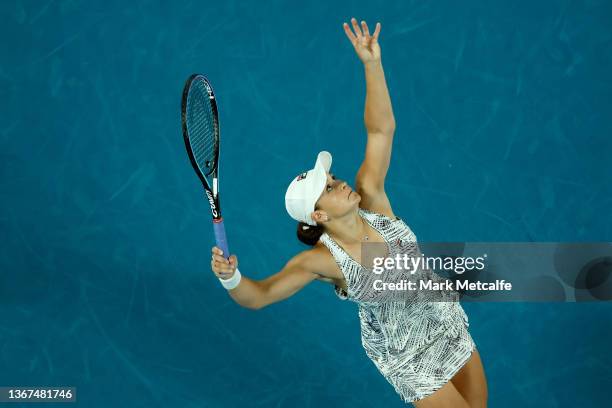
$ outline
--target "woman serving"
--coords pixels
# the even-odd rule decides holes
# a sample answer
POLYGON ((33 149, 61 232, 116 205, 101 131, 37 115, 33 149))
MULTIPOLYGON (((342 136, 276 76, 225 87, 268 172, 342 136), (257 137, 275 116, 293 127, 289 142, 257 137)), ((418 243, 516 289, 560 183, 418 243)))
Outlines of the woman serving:
POLYGON ((356 176, 354 189, 331 173, 332 155, 324 151, 319 153, 313 168, 294 177, 286 191, 285 203, 288 214, 298 222, 297 233, 299 240, 313 247, 299 253, 289 260, 280 272, 258 281, 242 276, 239 270, 237 257, 232 255, 226 260, 219 248, 213 246, 211 265, 213 271, 238 305, 252 309, 259 309, 288 298, 314 280, 320 280, 334 285, 336 294, 342 299, 352 300, 358 304, 362 343, 367 355, 404 401, 412 403, 417 407, 487 407, 487 386, 482 364, 474 342, 468 331, 468 319, 459 302, 422 301, 418 302, 367 302, 368 282, 373 273, 362 265, 362 243, 382 243, 371 247, 382 250, 375 255, 384 256, 397 249, 417 254, 416 237, 407 224, 394 214, 384 188, 385 179, 390 163, 395 121, 385 80, 378 40, 381 26, 378 22, 372 36, 364 20, 359 27, 354 17, 351 21, 353 31, 346 22, 342 27, 364 66, 366 81, 365 124, 368 133, 365 157, 356 176))

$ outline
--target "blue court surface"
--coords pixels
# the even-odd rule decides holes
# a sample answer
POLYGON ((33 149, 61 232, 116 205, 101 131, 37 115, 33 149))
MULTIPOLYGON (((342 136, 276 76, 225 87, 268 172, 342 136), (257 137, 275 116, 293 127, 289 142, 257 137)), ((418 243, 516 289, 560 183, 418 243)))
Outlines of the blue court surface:
MULTIPOLYGON (((191 72, 202 72, 211 80, 218 98, 222 136, 221 201, 231 252, 237 254, 243 275, 257 280, 278 272, 293 255, 307 248, 295 238, 295 223, 284 210, 284 192, 292 178, 313 166, 317 151, 328 150, 334 155, 333 171, 352 185, 365 148, 363 68, 341 28, 350 17, 383 23, 379 42, 397 125, 386 189, 394 209, 423 241, 501 241, 583 242, 612 241, 612 3, 605 1, 357 1, 353 2, 235 1, 4 1, 0 4, 2 41, 0 67, 0 386, 76 386, 79 407, 402 407, 402 402, 362 349, 356 304, 338 300, 330 285, 316 281, 289 299, 258 311, 242 308, 232 301, 210 270, 210 248, 214 243, 208 203, 186 156, 180 128, 180 100, 183 83, 191 72)), ((490 407, 609 407, 612 384, 612 303, 472 303, 464 305, 487 375, 490 407)))

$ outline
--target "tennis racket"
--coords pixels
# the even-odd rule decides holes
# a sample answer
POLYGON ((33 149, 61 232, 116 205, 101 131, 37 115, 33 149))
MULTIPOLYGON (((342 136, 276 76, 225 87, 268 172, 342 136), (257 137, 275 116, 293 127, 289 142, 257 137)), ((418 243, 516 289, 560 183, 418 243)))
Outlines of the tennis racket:
POLYGON ((203 75, 193 74, 187 80, 183 89, 181 113, 183 137, 189 158, 194 169, 203 184, 209 204, 211 208, 216 245, 223 251, 223 256, 229 259, 229 253, 225 230, 221 213, 219 197, 219 159, 220 131, 217 106, 215 96, 212 87, 209 82, 203 75))

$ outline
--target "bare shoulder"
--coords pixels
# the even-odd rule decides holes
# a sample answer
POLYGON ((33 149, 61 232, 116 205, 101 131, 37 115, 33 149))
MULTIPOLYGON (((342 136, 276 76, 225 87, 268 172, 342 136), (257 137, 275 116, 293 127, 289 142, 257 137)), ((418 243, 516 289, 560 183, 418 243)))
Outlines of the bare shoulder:
POLYGON ((318 242, 312 249, 305 250, 294 256, 292 260, 299 264, 303 268, 312 273, 317 275, 319 280, 327 281, 337 279, 342 279, 343 275, 330 252, 326 246, 318 242))

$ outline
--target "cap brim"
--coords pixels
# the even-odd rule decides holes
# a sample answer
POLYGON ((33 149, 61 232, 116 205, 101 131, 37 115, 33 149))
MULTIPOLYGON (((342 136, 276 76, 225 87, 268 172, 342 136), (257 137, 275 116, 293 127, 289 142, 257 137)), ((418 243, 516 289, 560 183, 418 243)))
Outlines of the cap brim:
POLYGON ((313 180, 311 185, 311 189, 310 196, 312 201, 311 202, 313 207, 323 193, 324 190, 327 183, 327 176, 326 172, 325 165, 320 163, 318 159, 315 168, 311 171, 313 171, 313 180))
POLYGON ((315 165, 315 169, 319 166, 320 166, 326 171, 324 172, 329 172, 332 162, 332 157, 330 153, 326 151, 322 151, 318 154, 317 159, 315 165))
POLYGON ((314 201, 311 202, 313 207, 323 193, 325 189, 327 182, 327 175, 326 173, 330 170, 332 162, 332 157, 330 153, 326 151, 321 151, 318 155, 313 171, 314 181, 312 185, 313 191, 311 192, 311 196, 314 201))

